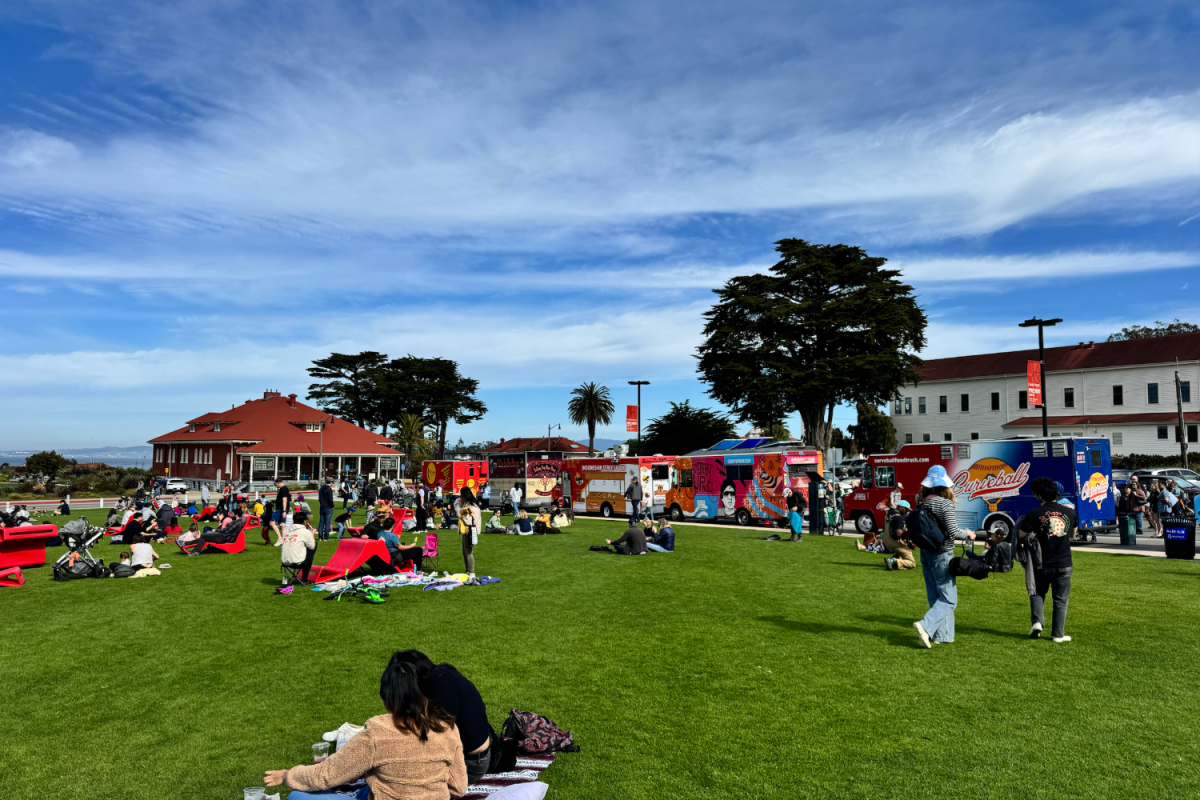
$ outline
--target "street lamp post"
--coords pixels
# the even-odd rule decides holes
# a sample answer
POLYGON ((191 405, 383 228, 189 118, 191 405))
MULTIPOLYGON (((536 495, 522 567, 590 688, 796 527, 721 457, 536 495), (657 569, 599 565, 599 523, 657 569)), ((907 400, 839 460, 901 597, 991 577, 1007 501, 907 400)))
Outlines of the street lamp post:
POLYGON ((554 427, 561 431, 561 424, 556 424, 552 425, 548 424, 547 435, 546 439, 547 445, 546 450, 549 451, 551 450, 551 431, 554 427))
POLYGON ((637 455, 641 457, 641 433, 640 431, 642 422, 641 407, 641 387, 645 385, 649 385, 650 381, 628 381, 628 385, 635 385, 637 388, 637 406, 638 410, 637 433, 637 455))
POLYGON ((1044 437, 1048 437, 1048 415, 1047 411, 1048 397, 1044 361, 1044 336, 1043 331, 1044 327, 1051 327, 1063 321, 1060 317, 1048 320, 1042 320, 1035 317, 1020 323, 1018 327, 1037 327, 1039 339, 1039 379, 1041 386, 1042 433, 1044 437))

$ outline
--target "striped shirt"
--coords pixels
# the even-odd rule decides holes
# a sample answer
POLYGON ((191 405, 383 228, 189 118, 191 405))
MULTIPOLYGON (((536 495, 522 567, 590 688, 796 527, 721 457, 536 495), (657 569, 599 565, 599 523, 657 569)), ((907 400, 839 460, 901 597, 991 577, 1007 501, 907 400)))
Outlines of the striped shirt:
POLYGON ((944 498, 937 495, 931 495, 924 500, 923 504, 945 534, 945 540, 940 552, 953 552, 955 540, 967 540, 967 533, 959 528, 956 518, 955 505, 944 498))

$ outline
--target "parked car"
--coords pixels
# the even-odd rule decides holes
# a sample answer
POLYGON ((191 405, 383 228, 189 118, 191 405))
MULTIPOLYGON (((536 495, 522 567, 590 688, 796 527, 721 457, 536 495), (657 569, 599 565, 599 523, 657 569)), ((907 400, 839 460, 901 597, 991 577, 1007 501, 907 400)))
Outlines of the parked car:
MULTIPOLYGON (((1112 474, 1113 484, 1118 490, 1122 489, 1129 479, 1135 472, 1131 470, 1113 470, 1112 474)), ((1139 476, 1139 482, 1141 479, 1139 476)))
POLYGON ((188 484, 180 478, 167 479, 164 489, 164 491, 169 493, 180 492, 184 492, 188 490, 188 484))
POLYGON ((1193 482, 1200 481, 1200 474, 1190 469, 1176 468, 1157 468, 1155 469, 1142 469, 1136 470, 1132 473, 1139 477, 1139 481, 1143 481, 1146 477, 1163 478, 1183 478, 1193 482))

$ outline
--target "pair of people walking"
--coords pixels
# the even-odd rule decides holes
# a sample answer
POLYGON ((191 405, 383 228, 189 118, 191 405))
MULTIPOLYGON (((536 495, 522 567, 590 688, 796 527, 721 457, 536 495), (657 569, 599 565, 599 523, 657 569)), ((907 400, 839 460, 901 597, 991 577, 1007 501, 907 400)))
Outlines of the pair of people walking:
MULTIPOLYGON (((1058 490, 1053 480, 1041 476, 1031 482, 1030 489, 1041 505, 1027 513, 1018 524, 1016 534, 1016 558, 1025 567, 1031 614, 1030 638, 1039 638, 1045 626, 1044 609, 1046 595, 1050 594, 1053 600, 1052 639, 1056 644, 1072 640, 1065 633, 1065 622, 1073 570, 1070 547, 1071 539, 1077 526, 1077 518, 1072 508, 1058 503, 1058 490)), ((925 617, 913 624, 922 645, 928 649, 937 643, 954 642, 957 599, 956 579, 949 571, 956 541, 975 540, 975 532, 961 530, 957 524, 953 483, 942 466, 932 466, 924 480, 918 500, 919 506, 943 533, 943 543, 936 549, 921 549, 920 558, 929 609, 925 617)))

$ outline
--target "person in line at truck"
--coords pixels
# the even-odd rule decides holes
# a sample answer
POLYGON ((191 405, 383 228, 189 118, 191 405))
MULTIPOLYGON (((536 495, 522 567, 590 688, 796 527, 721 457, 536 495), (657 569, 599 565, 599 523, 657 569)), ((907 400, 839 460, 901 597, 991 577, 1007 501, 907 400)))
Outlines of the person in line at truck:
POLYGON ((956 540, 974 540, 975 533, 962 531, 957 524, 953 483, 942 465, 933 465, 923 481, 919 501, 922 508, 942 531, 944 538, 941 548, 937 551, 921 550, 921 563, 927 597, 930 608, 925 617, 913 624, 923 646, 930 648, 935 643, 952 643, 954 639, 954 615, 957 604, 957 590, 955 578, 949 570, 956 540))

